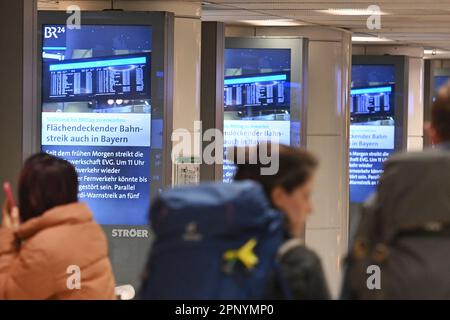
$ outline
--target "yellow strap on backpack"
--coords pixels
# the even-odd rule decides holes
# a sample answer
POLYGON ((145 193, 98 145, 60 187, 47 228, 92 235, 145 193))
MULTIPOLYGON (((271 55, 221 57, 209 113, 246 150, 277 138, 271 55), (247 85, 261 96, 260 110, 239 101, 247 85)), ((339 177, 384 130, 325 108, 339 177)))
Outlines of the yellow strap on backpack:
POLYGON ((246 242, 243 246, 236 250, 228 250, 225 252, 223 257, 227 262, 235 260, 239 260, 248 270, 253 269, 258 262, 258 258, 253 251, 257 243, 257 240, 253 238, 246 242))

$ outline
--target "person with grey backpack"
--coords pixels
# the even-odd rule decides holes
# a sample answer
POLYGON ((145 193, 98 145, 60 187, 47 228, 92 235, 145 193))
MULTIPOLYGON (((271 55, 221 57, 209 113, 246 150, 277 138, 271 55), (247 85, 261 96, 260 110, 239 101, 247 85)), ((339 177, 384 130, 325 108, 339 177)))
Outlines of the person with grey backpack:
POLYGON ((437 98, 432 107, 431 123, 427 127, 427 133, 434 147, 421 152, 404 153, 393 156, 385 164, 384 172, 381 176, 376 194, 365 205, 362 218, 349 252, 341 296, 342 299, 450 299, 450 259, 448 254, 450 246, 450 84, 441 89, 437 98))

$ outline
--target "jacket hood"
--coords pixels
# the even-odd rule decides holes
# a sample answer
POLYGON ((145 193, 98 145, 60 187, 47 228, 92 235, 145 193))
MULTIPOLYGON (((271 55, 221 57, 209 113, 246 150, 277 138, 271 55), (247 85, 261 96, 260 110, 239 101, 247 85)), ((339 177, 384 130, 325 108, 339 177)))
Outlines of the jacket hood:
POLYGON ((92 213, 85 203, 76 202, 69 204, 55 207, 43 213, 41 216, 33 218, 20 225, 18 229, 15 232, 16 237, 23 240, 31 237, 40 231, 44 229, 62 225, 67 225, 88 222, 92 220, 92 213))

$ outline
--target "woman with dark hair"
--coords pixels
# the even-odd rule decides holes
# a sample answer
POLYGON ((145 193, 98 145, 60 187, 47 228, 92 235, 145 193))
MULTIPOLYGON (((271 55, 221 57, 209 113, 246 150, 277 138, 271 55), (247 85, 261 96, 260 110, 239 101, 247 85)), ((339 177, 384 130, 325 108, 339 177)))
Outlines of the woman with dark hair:
POLYGON ((85 204, 78 202, 78 178, 75 169, 69 162, 45 153, 40 153, 30 157, 25 163, 19 179, 19 207, 12 207, 6 201, 3 207, 2 225, 0 229, 0 299, 115 299, 114 291, 115 283, 110 262, 108 257, 107 242, 102 229, 93 220, 91 212, 85 204))
POLYGON ((280 211, 285 217, 285 241, 278 251, 278 257, 283 281, 274 278, 271 290, 274 298, 286 298, 286 291, 289 291, 290 297, 296 299, 330 299, 329 293, 320 260, 316 254, 304 246, 302 238, 307 218, 313 210, 311 197, 317 164, 317 159, 308 152, 300 149, 282 145, 273 145, 267 144, 271 161, 278 161, 278 171, 273 174, 263 174, 265 168, 273 164, 262 164, 268 161, 261 161, 260 146, 244 149, 245 155, 243 163, 237 163, 239 158, 237 154, 243 150, 234 149, 234 161, 237 167, 234 180, 241 180, 250 179, 260 183, 273 207, 280 211), (287 285, 287 289, 282 287, 283 282, 287 285))

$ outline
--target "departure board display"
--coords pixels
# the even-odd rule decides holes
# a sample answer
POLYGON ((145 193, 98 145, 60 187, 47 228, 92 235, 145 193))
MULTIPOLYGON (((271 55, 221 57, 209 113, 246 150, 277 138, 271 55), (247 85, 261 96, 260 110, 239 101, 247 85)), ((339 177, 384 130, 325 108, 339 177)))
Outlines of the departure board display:
POLYGON ((227 183, 232 181, 235 171, 235 165, 227 157, 229 148, 234 147, 252 146, 262 142, 269 142, 287 145, 291 144, 291 97, 298 93, 301 84, 297 82, 291 83, 291 49, 267 48, 227 48, 225 52, 224 103, 224 150, 225 160, 223 166, 223 181, 227 183))
POLYGON ((394 109, 394 85, 381 85, 356 88, 351 89, 350 110, 351 123, 350 128, 350 141, 349 170, 350 198, 352 202, 360 203, 365 201, 375 189, 379 179, 383 171, 383 162, 395 151, 395 132, 394 109))
POLYGON ((58 62, 44 63, 43 86, 43 102, 74 101, 88 101, 94 99, 108 98, 113 97, 116 99, 120 97, 131 99, 135 99, 148 96, 149 92, 149 86, 150 54, 143 54, 139 55, 121 55, 113 57, 98 59, 86 59, 66 60, 58 62))
POLYGON ((369 118, 373 119, 378 118, 384 118, 387 116, 393 116, 393 86, 382 86, 380 87, 373 87, 356 89, 352 89, 351 93, 350 108, 351 116, 357 121, 358 119, 365 121, 369 118))
POLYGON ((153 119, 151 86, 152 68, 152 27, 145 25, 84 25, 79 29, 69 29, 62 25, 43 25, 42 30, 43 39, 42 48, 41 97, 42 101, 41 126, 41 151, 66 159, 75 166, 79 180, 79 190, 78 199, 88 205, 98 223, 105 225, 147 225, 152 181, 160 178, 158 172, 152 173, 151 164, 152 150, 161 150, 162 125, 153 119))
POLYGON ((288 83, 289 85, 289 73, 285 72, 284 73, 247 75, 241 76, 227 77, 224 82, 224 106, 226 110, 236 110, 248 107, 257 107, 267 109, 285 108, 289 107, 290 93, 288 83))

